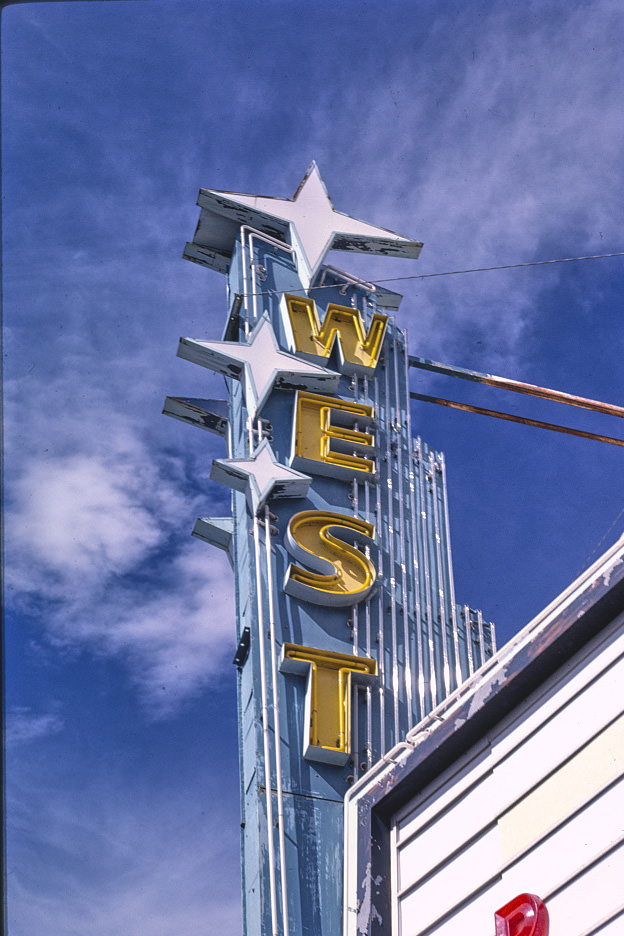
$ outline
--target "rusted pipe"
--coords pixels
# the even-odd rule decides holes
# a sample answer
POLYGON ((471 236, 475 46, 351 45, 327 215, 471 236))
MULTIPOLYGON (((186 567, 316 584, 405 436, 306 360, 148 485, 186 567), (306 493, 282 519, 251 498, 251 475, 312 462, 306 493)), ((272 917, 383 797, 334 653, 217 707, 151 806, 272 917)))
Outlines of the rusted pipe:
POLYGON ((526 383, 437 362, 414 356, 409 356, 409 362, 410 366, 495 387, 542 398, 598 412, 624 417, 624 407, 590 399, 526 383))
POLYGON ((493 417, 522 424, 580 437, 624 447, 624 440, 588 432, 515 415, 509 413, 493 410, 458 402, 417 393, 412 391, 409 396, 413 399, 432 403, 469 412, 493 417))

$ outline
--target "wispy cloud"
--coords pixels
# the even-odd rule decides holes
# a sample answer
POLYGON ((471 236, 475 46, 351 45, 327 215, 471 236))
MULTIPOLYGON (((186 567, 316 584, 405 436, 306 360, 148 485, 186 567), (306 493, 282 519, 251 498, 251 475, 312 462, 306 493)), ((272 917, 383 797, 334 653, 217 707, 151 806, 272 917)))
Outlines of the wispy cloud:
POLYGON ((61 731, 63 727, 63 720, 57 713, 45 713, 37 714, 29 708, 15 708, 6 715, 5 740, 7 747, 24 744, 31 742, 61 731))
POLYGON ((229 936, 240 934, 240 897, 237 864, 237 841, 225 832, 236 821, 237 807, 234 795, 217 798, 197 776, 181 778, 176 789, 154 789, 152 785, 140 788, 141 770, 136 782, 117 783, 114 769, 98 778, 79 776, 69 786, 55 770, 48 770, 45 794, 31 769, 13 770, 8 802, 11 819, 9 830, 10 860, 7 870, 12 892, 9 923, 12 936, 29 936, 52 928, 56 936, 116 936, 121 932, 133 936, 143 936, 147 931, 155 936, 203 936, 208 929, 229 936))
MULTIPOLYGON (((180 698, 208 682, 231 643, 232 591, 217 587, 232 578, 222 554, 185 539, 195 516, 210 513, 210 498, 228 500, 208 479, 211 454, 224 454, 213 438, 190 431, 179 446, 179 427, 157 415, 165 392, 222 396, 221 381, 199 368, 186 367, 174 358, 178 331, 166 323, 173 315, 198 336, 217 335, 224 305, 222 280, 177 259, 183 241, 192 235, 196 211, 177 197, 150 205, 152 180, 142 172, 128 175, 129 159, 139 140, 128 125, 108 152, 99 188, 89 189, 80 174, 67 191, 53 190, 46 208, 59 222, 71 207, 93 246, 77 250, 68 225, 46 255, 44 288, 29 295, 14 266, 7 295, 25 308, 24 321, 11 323, 7 431, 10 450, 21 455, 20 473, 11 484, 7 528, 12 550, 7 583, 25 604, 49 603, 41 624, 56 641, 89 641, 102 652, 123 655, 144 698, 180 698), (130 203, 150 207, 128 215, 121 242, 109 234, 130 203), (198 289, 208 298, 205 319, 199 317, 198 289), (125 266, 125 251, 137 250, 132 268, 125 266)), ((426 241, 421 260, 412 265, 337 255, 337 263, 371 278, 537 259, 559 253, 601 252, 621 247, 622 203, 613 193, 624 136, 621 114, 622 57, 608 38, 619 12, 610 0, 598 0, 588 21, 584 7, 561 5, 532 20, 496 3, 480 17, 444 13, 413 34, 411 55, 396 30, 397 55, 387 58, 383 82, 352 81, 346 56, 330 71, 309 60, 318 82, 300 87, 307 105, 295 113, 293 135, 284 139, 281 110, 272 106, 282 78, 266 71, 254 85, 234 71, 241 107, 227 116, 230 134, 261 109, 268 137, 280 140, 279 158, 267 149, 232 163, 227 180, 235 189, 256 188, 269 194, 290 195, 274 187, 291 171, 293 188, 311 157, 318 159, 338 208, 426 241)), ((396 283, 406 295, 401 314, 417 353, 470 365, 466 331, 492 334, 488 369, 547 382, 543 375, 530 375, 526 337, 539 317, 540 296, 557 282, 561 269, 554 266, 524 275, 500 273, 396 283)), ((222 169, 205 179, 195 144, 196 185, 219 185, 222 169)), ((78 128, 80 94, 56 131, 78 128)), ((375 63, 358 57, 358 76, 375 63)), ((387 20, 397 27, 401 6, 387 20)), ((218 118, 214 109, 205 118, 209 127, 218 118)), ((146 132, 144 114, 136 126, 146 132)))
POLYGON ((122 658, 150 714, 161 716, 218 679, 224 659, 231 655, 235 641, 232 572, 224 555, 189 537, 195 517, 208 513, 215 495, 200 486, 209 472, 210 458, 204 459, 204 468, 194 466, 193 446, 189 444, 189 456, 169 454, 156 446, 133 418, 110 410, 106 394, 98 393, 74 402, 71 413, 56 420, 56 433, 47 439, 42 418, 32 416, 37 445, 24 438, 27 449, 9 490, 6 521, 7 540, 11 546, 6 573, 7 592, 15 607, 39 620, 41 631, 57 644, 88 645, 92 650, 122 658), (52 450, 43 449, 42 433, 52 450))
POLYGON ((99 647, 126 660, 131 667, 131 677, 151 715, 155 717, 170 714, 180 704, 210 686, 221 683, 231 661, 236 643, 233 574, 225 555, 196 541, 179 550, 170 558, 170 566, 159 588, 147 589, 138 600, 135 588, 113 595, 103 614, 89 624, 90 635, 99 647))
MULTIPOLYGON (((586 5, 541 4, 539 16, 495 3, 477 17, 470 11, 439 16, 435 25, 415 38, 413 56, 398 55, 385 62, 386 81, 346 88, 344 109, 360 119, 338 125, 325 119, 326 108, 319 109, 314 122, 315 150, 344 184, 343 198, 353 212, 425 241, 420 260, 411 269, 416 274, 621 250, 624 208, 619 193, 624 130, 620 109, 624 70, 620 47, 611 38, 622 26, 619 6, 607 0, 586 5), (350 169, 355 158, 359 171, 350 169), (371 178, 370 167, 380 168, 371 178)), ((496 332, 499 368, 526 367, 523 348, 527 329, 539 318, 539 297, 564 274, 562 267, 548 267, 521 273, 498 273, 399 283, 394 287, 407 295, 401 314, 419 343, 433 353, 460 354, 466 324, 496 332)), ((408 275, 405 264, 337 257, 337 263, 371 278, 408 275)))
MULTIPOLYGON (((225 556, 188 535, 196 516, 228 513, 229 494, 208 481, 211 459, 224 454, 222 440, 159 416, 164 395, 223 396, 223 380, 175 358, 178 336, 219 338, 226 308, 224 279, 179 259, 197 221, 195 198, 199 186, 290 197, 311 159, 317 159, 337 209, 425 241, 421 259, 413 263, 336 254, 329 261, 372 279, 622 249, 621 153, 623 148, 621 6, 618 0, 451 3, 257 2, 172 4, 156 0, 147 4, 15 4, 3 12, 5 257, 7 509, 7 601, 31 624, 41 659, 54 659, 58 682, 46 671, 36 703, 25 686, 8 726, 12 747, 10 813, 11 936, 53 931, 54 936, 167 936, 240 933, 237 780, 223 780, 223 757, 236 773, 234 744, 224 751, 225 728, 196 775, 170 757, 170 743, 186 711, 192 711, 191 734, 228 673, 234 644, 233 578, 225 556), (102 712, 66 662, 82 652, 93 672, 104 659, 119 713, 142 724, 130 746, 113 724, 92 773, 85 769, 102 712), (46 694, 61 698, 66 679, 72 708, 46 704, 46 694), (162 730, 150 753, 144 734, 162 730)), ((546 293, 563 280, 563 266, 396 283, 413 353, 547 384, 556 355, 541 355, 547 373, 535 373, 530 340, 546 293), (472 357, 477 338, 490 337, 486 367, 472 357)), ((530 525, 510 522, 510 504, 490 495, 479 479, 496 457, 476 432, 461 452, 466 600, 472 600, 476 582, 520 626, 515 594, 532 589, 546 548, 530 525)), ((540 524, 568 516, 558 540, 570 542, 599 502, 577 481, 582 471, 607 505, 618 492, 618 466, 604 458, 596 485, 597 460, 551 462, 537 445, 527 484, 545 486, 548 474, 576 506, 526 491, 540 524)), ((551 585, 569 573, 555 562, 542 575, 551 585)), ((511 477, 524 456, 499 459, 511 477)), ((609 320, 604 327, 611 352, 619 339, 609 320)), ((203 724, 190 759, 204 750, 203 724)), ((594 375, 604 367, 594 346, 594 375)))

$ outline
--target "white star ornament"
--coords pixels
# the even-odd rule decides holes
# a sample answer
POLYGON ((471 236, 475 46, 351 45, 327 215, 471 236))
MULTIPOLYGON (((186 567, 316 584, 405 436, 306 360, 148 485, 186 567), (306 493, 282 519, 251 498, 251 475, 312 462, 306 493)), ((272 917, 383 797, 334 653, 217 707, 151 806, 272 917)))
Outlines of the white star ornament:
POLYGON ((250 334, 248 342, 206 341, 197 339, 181 338, 177 354, 181 357, 229 377, 242 380, 246 406, 250 417, 254 419, 263 406, 274 388, 294 390, 303 389, 336 392, 341 374, 300 359, 279 349, 273 328, 265 315, 250 334))
POLYGON ((251 457, 242 459, 214 459, 210 475, 211 479, 234 489, 245 493, 249 508, 253 515, 257 515, 270 497, 305 497, 312 481, 310 477, 278 463, 267 439, 265 439, 251 457))
POLYGON ((418 258, 422 246, 421 242, 408 239, 388 230, 359 220, 335 210, 316 163, 312 162, 293 197, 288 199, 201 189, 198 203, 202 209, 199 225, 193 243, 187 245, 186 257, 225 272, 231 255, 233 242, 242 224, 248 224, 283 240, 289 225, 312 279, 322 264, 326 254, 330 249, 413 258, 418 258))

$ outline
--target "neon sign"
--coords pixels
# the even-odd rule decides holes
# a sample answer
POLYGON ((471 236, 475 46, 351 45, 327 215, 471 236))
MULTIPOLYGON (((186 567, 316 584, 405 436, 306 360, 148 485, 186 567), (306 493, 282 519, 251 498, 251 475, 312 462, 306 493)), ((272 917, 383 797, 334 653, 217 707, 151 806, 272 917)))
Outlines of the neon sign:
MULTIPOLYGON (((351 515, 324 511, 303 511, 291 517, 285 536, 286 548, 293 558, 309 568, 291 562, 283 583, 285 593, 299 600, 325 606, 350 607, 370 595, 376 580, 375 566, 363 550, 372 544, 375 532, 374 525, 351 515)), ((292 467, 315 474, 332 476, 348 481, 355 475, 374 474, 374 435, 362 430, 374 421, 373 407, 299 390, 295 400, 292 467)), ((372 682, 378 672, 375 662, 317 649, 285 646, 281 672, 298 674, 308 671, 305 721, 310 724, 310 740, 304 746, 303 756, 307 759, 343 765, 351 750, 351 680, 364 674, 368 683, 372 682)), ((367 336, 358 310, 330 304, 321 327, 314 301, 286 295, 285 303, 297 351, 326 359, 336 343, 341 350, 342 367, 346 372, 373 371, 377 364, 388 317, 374 315, 367 336)))
MULTIPOLYGON (((375 567, 363 550, 371 545, 375 532, 373 525, 352 515, 318 511, 304 511, 291 517, 285 537, 287 552, 310 569, 291 563, 287 571, 283 587, 287 595, 318 605, 346 607, 359 603, 371 593, 376 579, 375 567)), ((359 429, 370 425, 374 417, 373 406, 350 403, 341 399, 298 391, 295 402, 293 466, 313 473, 338 477, 347 481, 355 475, 375 473, 374 435, 359 429)), ((304 745, 304 758, 328 763, 345 764, 350 751, 351 725, 351 681, 365 673, 367 682, 372 682, 378 671, 374 661, 314 649, 285 645, 281 671, 285 673, 309 672, 306 694, 306 724, 310 724, 310 741, 304 745)), ((388 316, 374 314, 367 336, 358 310, 330 303, 321 327, 315 303, 311 299, 285 295, 285 304, 297 351, 318 358, 327 359, 336 344, 340 350, 341 368, 346 373, 372 373, 377 365, 388 316)))
POLYGON ((289 523, 285 539, 288 551, 296 558, 309 564, 315 571, 309 572, 293 564, 289 566, 284 583, 284 592, 302 600, 322 605, 339 607, 350 606, 366 598, 375 583, 376 573, 373 565, 369 558, 355 547, 337 536, 339 530, 364 544, 370 541, 374 534, 374 528, 370 523, 349 515, 317 511, 304 511, 293 516, 289 523))
MULTIPOLYGON (((339 373, 279 350, 272 324, 264 316, 244 343, 181 339, 179 355, 241 382, 250 418, 257 418, 274 389, 296 389, 291 468, 278 464, 266 439, 244 459, 215 459, 210 478, 245 493, 250 512, 257 516, 270 496, 305 496, 311 481, 307 473, 338 478, 347 481, 359 476, 374 476, 376 471, 374 435, 368 430, 374 422, 374 407, 312 392, 318 388, 337 389, 339 373)), ((375 526, 352 515, 325 511, 303 511, 290 518, 284 545, 293 558, 309 568, 291 562, 282 585, 286 594, 299 600, 322 606, 349 607, 365 599, 372 592, 376 579, 375 567, 366 552, 374 542, 375 526)), ((285 294, 281 309, 284 326, 288 326, 298 353, 324 362, 337 346, 343 372, 374 374, 386 329, 387 315, 373 314, 367 335, 359 310, 330 303, 321 326, 314 300, 285 294)), ((319 694, 315 710, 322 725, 344 718, 338 745, 319 740, 306 746, 306 758, 332 763, 337 750, 342 764, 350 743, 350 711, 338 693, 319 694)), ((344 686, 350 687, 350 676, 344 686)))
POLYGON ((493 652, 493 638, 479 611, 455 603, 443 456, 412 435, 406 336, 383 311, 399 309, 400 295, 323 264, 328 249, 417 258, 422 244, 335 211, 314 163, 291 200, 201 189, 199 225, 183 255, 228 277, 228 315, 221 340, 181 338, 178 355, 224 376, 229 400, 167 399, 166 413, 227 439, 227 456, 213 459, 210 477, 232 489, 230 515, 198 518, 193 534, 226 551, 235 573, 238 702, 245 928, 249 935, 303 932, 307 926, 322 936, 337 933, 340 923, 342 797, 349 787, 493 652))
POLYGON ((361 431, 365 427, 369 427, 373 420, 373 408, 369 405, 353 403, 340 399, 299 391, 296 396, 293 453, 290 465, 301 470, 349 480, 356 471, 373 475, 376 469, 374 454, 374 437, 371 432, 361 431))

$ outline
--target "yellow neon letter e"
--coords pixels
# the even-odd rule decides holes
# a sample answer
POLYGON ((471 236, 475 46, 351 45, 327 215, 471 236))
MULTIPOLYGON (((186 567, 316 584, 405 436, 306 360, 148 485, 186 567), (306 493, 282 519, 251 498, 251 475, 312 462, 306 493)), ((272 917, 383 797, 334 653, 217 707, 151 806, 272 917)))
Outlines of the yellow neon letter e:
POLYGON ((300 391, 296 395, 292 466, 301 470, 332 477, 351 479, 355 473, 370 475, 375 474, 374 447, 374 436, 369 432, 361 431, 369 426, 373 417, 373 406, 350 402, 336 398, 300 391))

